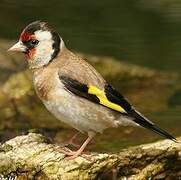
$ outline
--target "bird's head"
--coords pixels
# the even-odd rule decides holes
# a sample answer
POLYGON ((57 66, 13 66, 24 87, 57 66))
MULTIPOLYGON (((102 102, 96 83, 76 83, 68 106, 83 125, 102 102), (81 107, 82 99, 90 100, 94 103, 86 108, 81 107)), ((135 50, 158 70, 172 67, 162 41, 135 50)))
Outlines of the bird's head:
POLYGON ((20 35, 19 41, 8 50, 9 51, 16 51, 23 52, 26 56, 30 68, 38 68, 48 64, 48 63, 56 57, 64 44, 58 33, 53 30, 47 23, 39 21, 35 21, 27 26, 25 28, 20 35))

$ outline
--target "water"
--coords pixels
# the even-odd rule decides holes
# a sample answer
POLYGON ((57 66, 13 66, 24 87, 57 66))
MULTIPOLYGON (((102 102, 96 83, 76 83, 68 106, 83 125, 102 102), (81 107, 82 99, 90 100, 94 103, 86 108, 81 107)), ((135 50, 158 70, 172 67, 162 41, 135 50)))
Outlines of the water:
MULTIPOLYGON (((25 25, 35 20, 43 20, 48 22, 54 26, 63 38, 69 48, 80 52, 98 55, 104 55, 114 57, 123 61, 160 70, 165 70, 181 74, 181 2, 177 0, 169 2, 162 0, 137 0, 139 1, 127 0, 123 1, 117 0, 108 0, 100 1, 94 0, 88 1, 78 0, 74 1, 68 0, 53 0, 49 1, 39 0, 1 0, 0 7, 0 38, 11 39, 17 39, 18 34, 25 25)), ((181 126, 180 119, 181 94, 179 90, 170 102, 169 110, 155 114, 147 112, 149 115, 159 120, 161 124, 176 135, 181 135, 179 126, 181 126)), ((131 136, 132 140, 127 138, 118 143, 126 146, 128 144, 136 144, 137 138, 140 136, 142 140, 137 143, 153 141, 157 137, 149 133, 145 135, 143 139, 139 134, 140 130, 136 130, 131 136)), ((102 149, 110 145, 108 142, 102 149)), ((141 130, 141 133, 148 133, 141 130)), ((119 134, 119 130, 116 132, 119 134)))

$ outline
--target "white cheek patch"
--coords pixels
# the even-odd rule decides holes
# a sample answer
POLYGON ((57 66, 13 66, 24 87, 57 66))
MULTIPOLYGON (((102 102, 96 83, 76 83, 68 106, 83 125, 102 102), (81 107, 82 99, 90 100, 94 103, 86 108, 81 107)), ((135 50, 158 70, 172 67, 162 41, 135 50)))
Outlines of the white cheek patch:
POLYGON ((52 49, 53 41, 51 40, 46 40, 48 41, 40 42, 38 47, 37 45, 36 52, 36 56, 35 54, 36 58, 38 58, 42 60, 40 61, 48 62, 51 58, 54 51, 53 47, 52 49))
POLYGON ((52 36, 50 32, 49 31, 45 31, 39 30, 34 33, 36 38, 40 41, 47 40, 51 40, 52 38, 52 36))
MULTIPOLYGON (((54 58, 53 53, 54 55, 55 48, 53 46, 55 42, 52 35, 50 31, 46 31, 38 30, 39 31, 35 31, 34 35, 39 42, 36 46, 35 49, 36 49, 36 53, 35 53, 33 58, 32 61, 29 61, 30 68, 40 67, 44 65, 48 64, 51 59, 54 58)), ((62 43, 61 46, 62 48, 62 43)))
POLYGON ((47 64, 48 62, 51 58, 54 51, 53 46, 54 40, 53 42, 52 35, 49 31, 45 31, 39 30, 35 32, 35 35, 38 40, 39 40, 39 44, 37 45, 36 50, 35 59, 40 63, 47 64))

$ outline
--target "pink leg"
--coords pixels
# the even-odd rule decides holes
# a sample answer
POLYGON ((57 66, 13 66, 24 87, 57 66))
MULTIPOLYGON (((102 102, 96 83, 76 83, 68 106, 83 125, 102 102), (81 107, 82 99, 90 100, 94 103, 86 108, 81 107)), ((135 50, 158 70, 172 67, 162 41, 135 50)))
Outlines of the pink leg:
POLYGON ((59 144, 57 148, 56 146, 56 150, 59 152, 63 153, 63 154, 71 156, 74 151, 73 151, 67 147, 65 146, 71 145, 78 148, 81 146, 77 144, 74 142, 74 141, 77 136, 80 132, 77 133, 69 140, 67 142, 60 145, 59 144))
POLYGON ((68 155, 70 156, 66 159, 73 159, 77 157, 83 152, 85 148, 89 143, 92 139, 94 137, 95 133, 90 133, 89 132, 88 137, 82 145, 77 151, 73 151, 66 155, 68 155))
POLYGON ((71 145, 77 148, 81 147, 80 146, 80 145, 75 143, 74 141, 80 132, 77 133, 67 141, 63 143, 62 142, 59 146, 62 148, 63 147, 67 147, 65 146, 71 145))
POLYGON ((68 148, 64 147, 55 147, 55 151, 56 149, 57 151, 66 155, 71 155, 71 154, 73 151, 68 148))
POLYGON ((79 134, 81 132, 76 133, 68 142, 67 145, 71 145, 78 148, 79 146, 80 148, 80 145, 75 143, 74 141, 79 134))

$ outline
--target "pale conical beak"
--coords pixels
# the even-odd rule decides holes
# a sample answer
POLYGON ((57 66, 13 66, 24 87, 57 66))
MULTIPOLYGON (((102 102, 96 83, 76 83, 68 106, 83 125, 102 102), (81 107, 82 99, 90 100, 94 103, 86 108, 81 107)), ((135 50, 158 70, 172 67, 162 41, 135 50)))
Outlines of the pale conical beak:
POLYGON ((18 41, 17 43, 12 46, 12 47, 7 50, 7 51, 11 51, 24 52, 26 51, 26 48, 21 41, 18 41))

